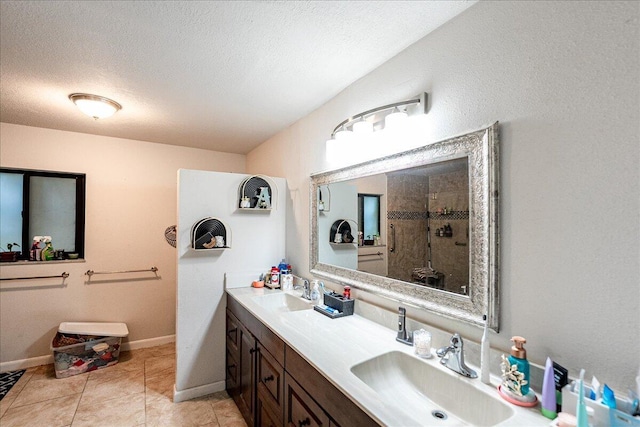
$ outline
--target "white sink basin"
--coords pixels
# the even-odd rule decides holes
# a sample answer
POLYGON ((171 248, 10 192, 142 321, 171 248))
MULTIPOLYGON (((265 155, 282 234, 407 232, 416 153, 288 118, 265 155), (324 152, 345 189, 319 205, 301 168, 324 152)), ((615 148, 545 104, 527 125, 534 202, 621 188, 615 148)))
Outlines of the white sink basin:
POLYGON ((277 293, 254 297, 254 300, 261 306, 267 309, 276 311, 285 312, 303 310, 312 308, 311 302, 308 302, 299 297, 294 296, 290 294, 281 292, 277 293))
POLYGON ((436 426, 457 426, 466 425, 489 426, 499 424, 514 415, 514 410, 502 401, 497 394, 493 395, 476 388, 470 381, 480 381, 476 379, 466 379, 456 374, 452 375, 414 356, 394 350, 353 366, 350 371, 379 394, 381 398, 391 405, 398 405, 398 411, 409 414, 423 425, 436 426), (440 414, 445 414, 446 418, 440 414))

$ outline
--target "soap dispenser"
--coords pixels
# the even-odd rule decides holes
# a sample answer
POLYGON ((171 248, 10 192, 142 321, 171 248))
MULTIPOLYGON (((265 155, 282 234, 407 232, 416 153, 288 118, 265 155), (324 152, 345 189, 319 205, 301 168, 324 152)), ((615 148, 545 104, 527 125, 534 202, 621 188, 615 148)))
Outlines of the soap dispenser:
POLYGON ((320 299, 320 295, 319 284, 317 280, 313 280, 312 285, 311 293, 310 294, 310 298, 313 304, 313 305, 317 305, 321 303, 320 299))
POLYGON ((511 353, 508 358, 510 365, 517 365, 517 371, 523 375, 520 381, 520 391, 522 396, 527 396, 529 389, 530 369, 528 360, 526 358, 526 350, 523 346, 526 342, 525 338, 519 336, 515 336, 510 340, 514 342, 514 344, 511 348, 511 353))

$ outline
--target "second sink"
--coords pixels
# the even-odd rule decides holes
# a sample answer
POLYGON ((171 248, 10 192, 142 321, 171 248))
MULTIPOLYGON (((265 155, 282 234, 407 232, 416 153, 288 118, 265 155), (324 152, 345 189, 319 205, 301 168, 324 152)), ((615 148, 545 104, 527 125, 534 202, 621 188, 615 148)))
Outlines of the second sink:
POLYGON ((373 358, 353 366, 350 371, 392 405, 397 403, 399 411, 409 412, 424 425, 440 425, 444 426, 465 425, 489 426, 498 424, 510 418, 514 413, 512 409, 497 398, 476 388, 467 380, 455 376, 411 355, 396 350, 373 358))
POLYGON ((293 295, 281 292, 255 297, 254 300, 263 307, 270 310, 283 311, 287 312, 290 311, 295 311, 307 309, 311 309, 312 307, 311 303, 293 295))

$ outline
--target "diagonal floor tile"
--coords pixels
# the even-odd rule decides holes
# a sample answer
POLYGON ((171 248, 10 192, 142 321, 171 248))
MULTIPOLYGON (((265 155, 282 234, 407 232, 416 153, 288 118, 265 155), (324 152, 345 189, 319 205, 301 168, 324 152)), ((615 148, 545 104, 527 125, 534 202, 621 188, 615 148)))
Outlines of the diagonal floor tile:
POLYGON ((204 398, 198 398, 178 403, 174 403, 164 398, 147 399, 146 406, 146 426, 177 426, 175 427, 188 426, 217 425, 216 415, 210 402, 204 398))
POLYGON ((1 427, 10 427, 17 426, 26 427, 30 426, 37 427, 43 426, 58 427, 70 425, 72 421, 77 407, 80 400, 80 394, 50 399, 45 401, 9 408, 0 420, 1 427))
POLYGON ((73 420, 72 427, 106 427, 117 426, 122 427, 133 426, 137 426, 145 423, 145 400, 144 393, 117 397, 109 400, 91 403, 80 403, 73 420))
POLYGON ((145 392, 144 379, 144 373, 141 371, 123 371, 113 370, 109 372, 104 369, 104 375, 89 377, 84 390, 81 402, 81 406, 89 405, 97 402, 104 401, 123 396, 141 393, 145 392))
POLYGON ((52 399, 55 398, 82 393, 88 378, 86 374, 60 379, 56 379, 55 376, 51 377, 46 371, 36 371, 12 404, 11 408, 52 399))
POLYGON ((2 417, 12 404, 23 389, 33 376, 33 374, 37 369, 36 367, 27 369, 17 382, 13 385, 9 391, 0 402, 0 417, 2 417))
POLYGON ((213 402, 213 407, 220 427, 246 427, 246 423, 234 401, 230 397, 229 399, 221 400, 213 402))
POLYGON ((145 360, 145 374, 146 378, 152 378, 160 376, 168 376, 175 377, 175 357, 153 357, 145 360))

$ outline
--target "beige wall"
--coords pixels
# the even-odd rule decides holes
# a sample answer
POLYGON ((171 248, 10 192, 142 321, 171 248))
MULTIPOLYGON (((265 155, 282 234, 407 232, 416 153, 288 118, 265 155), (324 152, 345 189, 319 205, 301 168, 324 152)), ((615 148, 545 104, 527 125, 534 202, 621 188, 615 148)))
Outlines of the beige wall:
MULTIPOLYGON (((498 119, 501 123, 501 181, 500 233, 501 332, 491 337, 493 346, 507 351, 511 335, 525 335, 529 358, 542 365, 547 355, 571 369, 574 376, 580 367, 622 391, 634 386, 640 359, 640 288, 639 207, 640 37, 638 30, 640 2, 543 2, 503 1, 477 4, 344 90, 341 94, 248 154, 247 171, 287 177, 290 190, 292 213, 288 215, 287 258, 300 274, 309 274, 309 174, 333 167, 325 161, 324 144, 336 124, 359 111, 409 98, 425 90, 431 95, 425 142, 435 141, 487 126, 498 119)), ((481 330, 408 307, 408 317, 419 317, 448 331, 460 331, 465 338, 480 340, 481 330)), ((398 305, 354 290, 354 295, 394 309, 398 305)))
MULTIPOLYGON (((64 287, 39 287, 34 285, 60 284, 59 280, 47 280, 12 282, 3 281, 0 293, 0 362, 7 362, 50 354, 49 345, 59 323, 65 321, 111 321, 128 323, 130 341, 149 339, 175 334, 176 272, 176 250, 164 241, 165 227, 176 224, 177 170, 183 168, 243 173, 245 169, 245 156, 129 140, 14 125, 2 123, 0 127, 0 164, 4 167, 36 169, 86 173, 87 192, 86 215, 86 246, 84 263, 7 265, 0 265, 1 277, 56 275, 66 271, 70 273, 64 287), (159 280, 133 280, 154 277, 149 273, 126 275, 95 276, 90 285, 86 283, 85 271, 114 271, 149 268, 158 266, 159 280)), ((204 197, 216 197, 214 188, 204 197)))

